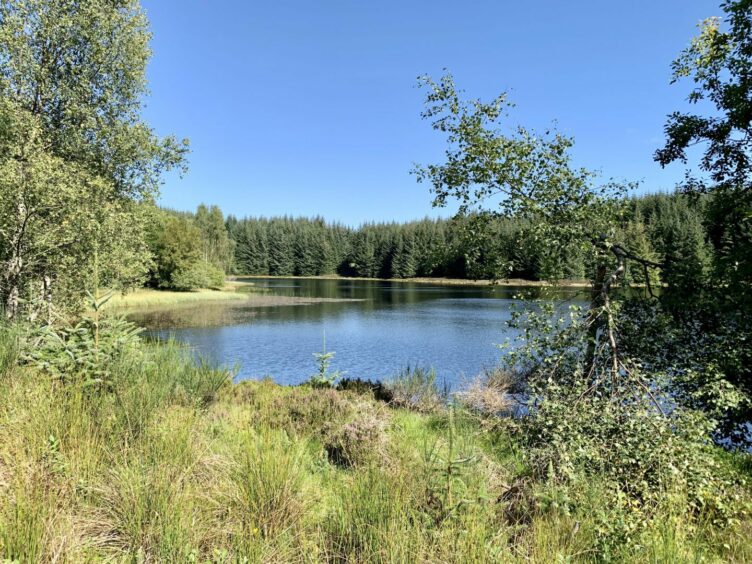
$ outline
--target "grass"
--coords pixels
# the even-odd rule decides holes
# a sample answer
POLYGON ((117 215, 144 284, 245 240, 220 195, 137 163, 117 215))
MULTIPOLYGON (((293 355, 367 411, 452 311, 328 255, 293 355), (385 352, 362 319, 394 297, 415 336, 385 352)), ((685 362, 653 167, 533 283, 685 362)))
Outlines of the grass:
POLYGON ((158 310, 165 308, 197 306, 213 304, 240 303, 250 307, 293 306, 306 305, 323 302, 360 301, 355 299, 337 298, 322 298, 287 296, 280 296, 269 293, 263 289, 254 288, 252 284, 240 281, 230 281, 221 289, 201 289, 189 291, 155 290, 157 289, 140 288, 125 294, 116 294, 105 303, 104 309, 109 311, 116 310, 127 312, 158 310))
MULTIPOLYGON (((468 413, 437 408, 430 411, 388 407, 367 392, 281 387, 269 381, 230 384, 227 373, 197 362, 176 345, 146 346, 138 359, 124 359, 112 367, 113 389, 98 393, 75 385, 60 385, 31 367, 18 367, 13 333, 0 333, 0 561, 225 562, 582 562, 605 560, 637 562, 752 561, 752 522, 747 515, 722 530, 667 507, 647 535, 613 546, 607 553, 597 541, 598 517, 605 510, 597 482, 577 485, 580 503, 570 503, 557 484, 531 481, 512 431, 487 429, 468 413), (348 463, 342 465, 328 455, 344 435, 349 442, 348 463)), ((718 460, 730 470, 749 473, 748 458, 724 453, 718 460)), ((431 375, 411 375, 410 398, 426 388, 431 375)))
POLYGON ((236 282, 227 284, 223 289, 203 289, 188 291, 180 291, 160 290, 144 288, 137 289, 125 294, 115 294, 107 303, 106 308, 130 309, 150 307, 170 306, 203 302, 229 301, 236 300, 245 300, 249 299, 249 294, 238 292, 237 289, 240 284, 236 282))

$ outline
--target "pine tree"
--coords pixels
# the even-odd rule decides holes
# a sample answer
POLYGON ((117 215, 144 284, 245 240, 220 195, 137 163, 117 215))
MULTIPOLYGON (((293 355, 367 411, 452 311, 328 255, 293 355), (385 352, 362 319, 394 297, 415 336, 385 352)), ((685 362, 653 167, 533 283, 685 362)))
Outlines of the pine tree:
POLYGON ((272 220, 269 224, 267 232, 269 273, 270 275, 281 276, 289 276, 294 275, 295 267, 295 259, 294 246, 292 234, 289 228, 289 222, 286 220, 272 220))

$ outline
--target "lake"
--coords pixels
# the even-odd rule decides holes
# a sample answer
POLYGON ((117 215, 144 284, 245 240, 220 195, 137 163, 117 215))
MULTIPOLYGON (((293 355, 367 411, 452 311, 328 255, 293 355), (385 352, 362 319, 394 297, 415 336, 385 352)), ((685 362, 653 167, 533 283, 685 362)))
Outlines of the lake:
POLYGON ((331 368, 353 378, 388 380, 408 366, 435 367, 439 380, 454 388, 498 362, 503 353, 497 346, 516 336, 507 325, 515 295, 532 289, 506 286, 453 286, 362 280, 286 279, 242 278, 253 285, 242 289, 251 293, 248 300, 181 306, 132 314, 131 319, 147 328, 147 336, 158 339, 175 338, 217 363, 237 367, 236 380, 269 377, 282 384, 299 384, 316 372, 314 353, 325 350, 334 352, 331 368), (254 306, 253 295, 293 298, 322 298, 328 301, 301 305, 254 306))

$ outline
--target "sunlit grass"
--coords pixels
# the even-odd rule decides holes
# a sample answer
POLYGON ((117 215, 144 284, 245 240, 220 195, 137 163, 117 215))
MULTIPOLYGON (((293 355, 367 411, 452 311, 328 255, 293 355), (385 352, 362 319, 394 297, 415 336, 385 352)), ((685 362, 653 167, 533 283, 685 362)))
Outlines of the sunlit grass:
MULTIPOLYGON (((365 393, 303 387, 281 387, 269 381, 230 384, 227 373, 198 363, 177 345, 147 346, 138 362, 123 362, 113 368, 113 388, 106 393, 56 384, 39 371, 11 366, 14 346, 9 333, 0 337, 0 528, 0 561, 294 562, 586 562, 602 560, 604 553, 595 536, 601 519, 612 516, 596 481, 576 484, 567 495, 556 483, 532 482, 511 431, 484 428, 470 413, 445 408, 429 413, 389 407, 365 393), (352 465, 342 465, 329 458, 327 446, 345 427, 353 431, 349 439, 365 441, 352 465), (376 420, 383 436, 359 435, 359 423, 376 420)), ((725 530, 688 518, 681 505, 668 503, 648 534, 611 549, 611 560, 636 562, 751 561, 751 522, 747 514, 725 530)), ((723 455, 720 462, 741 473, 749 470, 737 455, 723 455)))
POLYGON ((193 304, 201 302, 232 301, 248 300, 250 294, 238 291, 239 283, 230 283, 221 289, 203 289, 188 291, 180 291, 160 290, 144 288, 135 290, 124 294, 116 293, 104 307, 108 309, 127 309, 193 304))

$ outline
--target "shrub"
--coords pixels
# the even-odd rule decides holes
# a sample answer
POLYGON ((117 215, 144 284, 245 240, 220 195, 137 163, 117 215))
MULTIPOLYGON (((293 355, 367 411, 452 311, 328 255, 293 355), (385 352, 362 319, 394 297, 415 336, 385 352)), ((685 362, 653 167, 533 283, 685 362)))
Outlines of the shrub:
POLYGON ((281 414, 286 415, 294 430, 311 432, 322 431, 328 423, 335 422, 351 415, 353 408, 352 404, 336 392, 328 390, 322 393, 310 394, 296 394, 292 397, 286 398, 281 398, 275 403, 281 414), (286 407, 281 406, 284 402, 286 407))
POLYGON ((478 376, 463 389, 456 393, 455 396, 460 404, 470 411, 484 417, 496 417, 507 414, 513 405, 513 401, 509 393, 512 377, 508 371, 499 369, 487 371, 483 376, 478 376))
POLYGON ((383 464, 388 458, 386 430, 388 423, 387 414, 381 410, 366 410, 361 411, 355 419, 329 432, 324 444, 329 460, 335 464, 345 467, 363 466, 373 463, 383 464))
POLYGON ((400 407, 426 413, 443 409, 446 404, 448 394, 446 389, 440 390, 437 384, 435 370, 408 366, 394 380, 385 383, 392 395, 392 404, 396 407, 400 407))
POLYGON ((201 261, 193 263, 186 267, 181 268, 172 273, 170 280, 170 287, 179 290, 189 290, 199 288, 221 288, 224 284, 224 274, 221 270, 206 262, 201 261))
POLYGON ((700 413, 677 409, 667 416, 659 415, 649 398, 638 397, 622 398, 620 404, 609 398, 557 398, 549 396, 529 415, 523 418, 520 426, 524 455, 538 480, 552 481, 565 487, 595 481, 601 483, 604 490, 604 506, 610 510, 603 514, 597 534, 604 546, 636 542, 640 535, 648 529, 659 508, 667 499, 681 497, 685 514, 723 526, 732 519, 738 509, 734 502, 736 488, 743 487, 743 480, 733 478, 721 469, 709 437, 710 425, 700 413))
POLYGON ((390 403, 393 399, 393 395, 390 389, 380 381, 365 380, 360 378, 342 378, 337 382, 336 389, 340 391, 349 391, 361 395, 371 394, 375 400, 390 403))
POLYGON ((34 326, 29 328, 24 336, 21 360, 34 366, 58 380, 66 382, 81 378, 86 385, 107 387, 112 385, 112 367, 119 360, 130 355, 140 353, 141 341, 139 337, 141 329, 120 317, 110 315, 87 317, 74 324, 68 323, 57 326, 46 325, 40 327, 34 326))
POLYGON ((524 373, 527 379, 528 410, 517 426, 524 456, 535 478, 567 494, 573 507, 582 502, 582 496, 568 495, 584 484, 599 483, 605 510, 594 516, 599 522, 595 532, 602 551, 618 545, 636 545, 668 500, 674 500, 677 511, 692 522, 704 521, 719 526, 729 523, 738 509, 735 499, 743 480, 734 480, 718 465, 711 440, 714 422, 708 415, 676 404, 670 387, 660 373, 647 373, 619 347, 620 309, 615 303, 583 317, 575 307, 567 317, 553 305, 537 304, 517 317, 523 343, 509 354, 506 365, 510 371, 524 373), (601 316, 603 325, 593 338, 594 316, 601 316))

